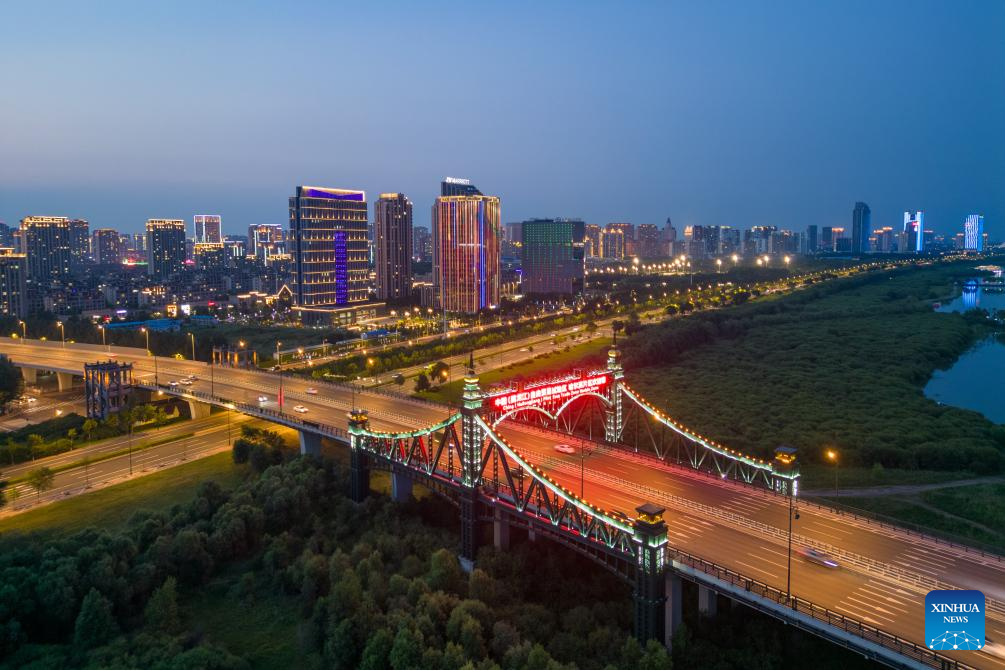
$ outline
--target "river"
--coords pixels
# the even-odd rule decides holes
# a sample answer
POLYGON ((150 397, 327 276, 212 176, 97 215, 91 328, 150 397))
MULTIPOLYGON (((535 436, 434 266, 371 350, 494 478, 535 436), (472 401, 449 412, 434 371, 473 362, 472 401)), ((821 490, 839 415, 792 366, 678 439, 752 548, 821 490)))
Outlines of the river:
MULTIPOLYGON (((924 390, 926 396, 941 403, 972 410, 979 412, 995 423, 1005 424, 1005 344, 994 338, 987 338, 965 353, 947 370, 936 371, 924 390)), ((936 308, 942 312, 961 312, 976 308, 986 309, 990 312, 997 310, 1000 317, 1005 315, 1005 289, 984 287, 968 283, 959 297, 936 308)))

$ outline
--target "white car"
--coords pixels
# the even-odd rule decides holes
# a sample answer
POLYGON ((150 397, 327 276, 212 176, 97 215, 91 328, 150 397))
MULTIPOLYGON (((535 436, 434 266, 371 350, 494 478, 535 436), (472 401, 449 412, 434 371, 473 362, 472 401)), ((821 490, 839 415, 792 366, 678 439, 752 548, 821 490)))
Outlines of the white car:
POLYGON ((178 384, 178 382, 174 380, 173 380, 169 382, 169 386, 172 388, 177 388, 178 384))
POLYGON ((187 379, 193 381, 197 381, 199 378, 194 374, 189 374, 187 377, 187 379))
POLYGON ((260 395, 257 399, 259 403, 263 403, 268 402, 268 396, 264 395, 260 395))
POLYGON ((811 547, 804 547, 797 549, 797 553, 802 556, 805 560, 822 566, 831 569, 835 569, 840 567, 839 563, 831 556, 821 551, 811 547))
POLYGON ((308 387, 305 391, 308 394, 315 395, 319 394, 317 388, 312 387, 308 387))
POLYGON ((30 403, 34 403, 37 402, 37 398, 33 396, 26 396, 25 398, 26 402, 30 403))
POLYGON ((187 386, 192 386, 193 382, 189 379, 183 379, 178 382, 182 385, 187 386))
POLYGON ((301 405, 296 405, 293 409, 295 410, 294 411, 302 414, 308 412, 308 410, 305 406, 301 405))
POLYGON ((567 444, 558 444, 554 446, 554 450, 564 454, 575 454, 575 449, 571 446, 567 444))

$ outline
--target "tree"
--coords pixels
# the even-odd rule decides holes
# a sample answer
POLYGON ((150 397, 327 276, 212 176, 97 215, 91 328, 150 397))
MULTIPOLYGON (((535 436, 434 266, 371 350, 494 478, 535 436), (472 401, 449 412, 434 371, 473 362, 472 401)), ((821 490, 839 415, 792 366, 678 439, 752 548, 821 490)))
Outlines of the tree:
POLYGON ((168 577, 162 586, 157 589, 151 596, 144 610, 144 616, 147 624, 162 632, 172 633, 177 630, 179 623, 177 596, 177 583, 174 577, 168 577))
POLYGON ((430 379, 435 383, 443 383, 449 378, 449 365, 442 361, 437 361, 430 366, 430 379))
POLYGON ((405 381, 405 376, 399 373, 394 375, 393 379, 395 384, 399 386, 404 385, 405 381))
POLYGON ((31 453, 31 460, 34 461, 35 459, 35 454, 36 450, 44 444, 44 439, 40 435, 36 434, 32 434, 28 436, 28 443, 31 453))
POLYGON ((242 437, 235 441, 232 448, 232 459, 235 464, 242 464, 248 462, 251 451, 254 445, 252 441, 242 437))
POLYGON ((395 638, 389 656, 390 665, 393 670, 410 670, 421 667, 421 663, 423 651, 422 636, 407 626, 401 626, 395 638))
POLYGON ((588 334, 592 337, 598 330, 598 326, 596 322, 591 320, 586 324, 585 329, 588 334))
POLYGON ((67 437, 70 441, 70 445, 71 451, 73 446, 73 442, 78 435, 78 432, 76 428, 70 428, 67 432, 67 437))
POLYGON ((40 493, 51 488, 54 480, 54 473, 49 467, 42 467, 30 472, 27 476, 27 482, 32 488, 36 490, 37 498, 40 498, 40 493))
POLYGON ((430 384, 429 379, 424 372, 420 372, 416 379, 415 390, 418 392, 426 391, 430 389, 430 384))
POLYGON ((392 640, 390 635, 386 629, 380 627, 368 640, 364 649, 360 665, 360 670, 385 670, 389 667, 388 660, 392 645, 392 640))
POLYGON ((84 432, 87 440, 90 441, 92 433, 98 427, 98 423, 93 419, 88 418, 83 422, 82 429, 84 432))
POLYGON ((0 356, 0 405, 3 405, 12 400, 18 397, 23 393, 24 385, 23 377, 18 368, 14 366, 6 356, 0 356))
POLYGON ((74 631, 74 644, 80 648, 87 649, 102 645, 116 635, 118 631, 118 625, 112 613, 112 603, 93 587, 92 587, 84 599, 79 613, 76 619, 74 631))

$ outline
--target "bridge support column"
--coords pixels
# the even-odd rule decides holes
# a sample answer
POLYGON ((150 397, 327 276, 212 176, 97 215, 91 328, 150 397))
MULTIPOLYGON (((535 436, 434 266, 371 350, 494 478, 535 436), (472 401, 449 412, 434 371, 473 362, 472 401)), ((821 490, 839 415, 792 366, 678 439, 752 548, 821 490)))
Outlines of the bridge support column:
POLYGON ((716 616, 717 612, 717 593, 712 589, 699 585, 698 590, 698 603, 699 613, 705 617, 712 618, 716 616))
POLYGON ((483 399, 478 379, 474 371, 473 353, 464 379, 463 402, 461 422, 461 449, 463 454, 460 495, 461 553, 461 565, 467 571, 472 570, 477 553, 479 536, 478 517, 478 492, 482 482, 482 459, 486 435, 479 420, 483 399))
POLYGON ((666 561, 667 528, 662 516, 666 509, 650 503, 638 507, 635 525, 638 552, 633 596, 634 604, 634 633, 637 640, 643 645, 652 639, 666 641, 666 625, 665 627, 667 594, 666 561))
POLYGON ((477 555, 478 541, 477 502, 475 489, 462 489, 460 497, 461 537, 461 550, 460 557, 462 566, 468 573, 473 567, 474 561, 477 555))
POLYGON ((317 434, 301 430, 299 434, 300 455, 321 456, 321 436, 317 434))
POLYGON ((682 585, 680 577, 672 572, 668 572, 665 578, 665 590, 666 596, 664 622, 665 627, 663 640, 666 647, 670 650, 673 637, 679 627, 682 620, 682 585))
POLYGON ((500 509, 494 510, 493 531, 494 546, 498 550, 505 551, 509 549, 510 543, 510 527, 507 519, 500 509))
POLYGON ((408 502, 412 499, 412 494, 413 484, 412 480, 403 473, 391 471, 391 496, 393 501, 401 503, 408 502))
POLYGON ((623 368, 619 360, 620 354, 617 348, 616 335, 611 348, 608 353, 607 369, 611 376, 611 382, 609 390, 609 405, 605 412, 605 441, 612 443, 619 441, 621 437, 623 426, 623 417, 622 396, 620 386, 623 375, 623 368))
POLYGON ((206 418, 210 416, 211 410, 211 405, 189 399, 188 404, 191 419, 193 420, 206 418))
POLYGON ((58 388, 59 391, 65 391, 71 389, 73 380, 73 374, 71 373, 57 372, 57 376, 58 388))
POLYGON ((30 384, 37 384, 37 376, 38 370, 35 368, 21 367, 20 369, 25 383, 30 384))
POLYGON ((369 494, 370 482, 370 473, 368 457, 364 449, 364 441, 366 437, 360 433, 366 430, 368 425, 368 416, 366 410, 354 410, 349 414, 350 452, 350 497, 353 502, 360 503, 364 501, 369 494))

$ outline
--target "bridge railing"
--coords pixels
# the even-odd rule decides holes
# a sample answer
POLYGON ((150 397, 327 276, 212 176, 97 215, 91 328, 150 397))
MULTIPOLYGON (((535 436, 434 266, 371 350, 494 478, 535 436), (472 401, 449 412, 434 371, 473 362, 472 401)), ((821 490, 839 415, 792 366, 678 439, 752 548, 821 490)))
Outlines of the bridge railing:
POLYGON ((883 631, 875 627, 795 596, 791 596, 780 590, 719 565, 675 548, 668 548, 668 554, 672 562, 688 567, 757 596, 764 598, 818 621, 871 642, 929 667, 941 670, 964 670, 972 667, 913 642, 883 631))

